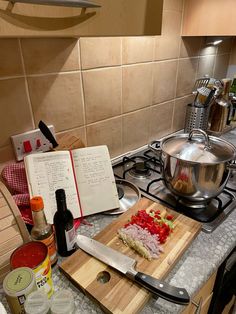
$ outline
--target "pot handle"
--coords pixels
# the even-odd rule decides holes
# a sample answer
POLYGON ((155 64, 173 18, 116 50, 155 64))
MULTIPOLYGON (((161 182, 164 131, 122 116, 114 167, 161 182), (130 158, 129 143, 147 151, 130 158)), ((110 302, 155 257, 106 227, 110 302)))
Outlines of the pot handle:
POLYGON ((236 163, 231 163, 227 164, 227 169, 234 171, 236 171, 236 163))
POLYGON ((148 143, 148 148, 152 150, 154 152, 158 152, 158 154, 161 150, 160 145, 160 141, 154 140, 156 141, 152 141, 149 145, 148 143), (154 145, 156 146, 153 146, 154 145))
POLYGON ((211 145, 210 147, 210 141, 209 137, 206 132, 200 129, 192 129, 189 134, 188 140, 191 141, 194 134, 195 133, 199 133, 197 134, 203 135, 203 136, 205 140, 205 149, 210 149, 211 145))

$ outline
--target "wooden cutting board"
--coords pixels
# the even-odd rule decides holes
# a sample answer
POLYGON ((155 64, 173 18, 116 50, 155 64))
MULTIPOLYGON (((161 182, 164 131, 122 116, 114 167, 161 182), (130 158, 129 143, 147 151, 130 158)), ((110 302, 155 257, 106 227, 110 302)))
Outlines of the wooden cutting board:
MULTIPOLYGON (((94 239, 137 260, 136 270, 141 271, 153 276, 158 279, 163 279, 171 270, 201 229, 201 224, 181 214, 175 212, 159 204, 145 198, 142 198, 138 203, 110 224, 97 235, 94 239), (165 211, 175 216, 174 223, 175 227, 173 232, 169 237, 163 247, 164 251, 159 258, 149 261, 142 257, 126 246, 122 242, 117 236, 117 230, 123 227, 130 217, 141 209, 151 209, 165 211)), ((128 279, 118 272, 80 250, 78 250, 61 264, 60 268, 69 279, 86 294, 99 304, 105 312, 112 313, 124 313, 126 314, 139 312, 148 300, 151 295, 146 289, 142 288, 137 284, 128 279), (105 283, 101 283, 101 278, 106 278, 110 276, 110 280, 105 283)))

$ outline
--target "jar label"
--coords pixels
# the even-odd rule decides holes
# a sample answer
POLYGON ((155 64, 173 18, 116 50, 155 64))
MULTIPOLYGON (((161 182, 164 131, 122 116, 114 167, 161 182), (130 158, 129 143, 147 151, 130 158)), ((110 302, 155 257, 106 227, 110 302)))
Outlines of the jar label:
POLYGON ((53 233, 47 238, 39 241, 42 242, 47 246, 51 264, 52 264, 56 261, 57 257, 57 253, 55 240, 54 233, 53 233))
POLYGON ((65 231, 66 243, 67 247, 67 251, 69 251, 73 249, 74 249, 74 247, 76 240, 76 235, 75 228, 73 225, 73 228, 68 231, 65 231))

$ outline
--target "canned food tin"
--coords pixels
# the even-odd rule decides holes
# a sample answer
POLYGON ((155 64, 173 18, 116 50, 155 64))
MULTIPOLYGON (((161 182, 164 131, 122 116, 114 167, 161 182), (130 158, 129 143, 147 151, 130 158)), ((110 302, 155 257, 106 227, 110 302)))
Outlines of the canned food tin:
POLYGON ((43 289, 49 299, 53 293, 53 284, 51 274, 51 266, 47 247, 44 243, 36 241, 32 241, 22 245, 13 252, 10 258, 10 264, 12 269, 24 266, 31 268, 34 272, 38 289, 43 289))
POLYGON ((37 289, 34 273, 30 268, 26 267, 21 267, 11 271, 4 279, 3 284, 3 289, 6 295, 7 300, 12 314, 25 314, 24 305, 26 298, 32 291, 36 291, 37 289))

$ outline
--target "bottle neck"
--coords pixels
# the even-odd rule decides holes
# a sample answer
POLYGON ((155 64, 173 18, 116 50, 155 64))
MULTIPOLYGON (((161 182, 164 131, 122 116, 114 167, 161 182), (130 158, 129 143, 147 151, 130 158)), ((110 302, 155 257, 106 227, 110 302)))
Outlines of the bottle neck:
POLYGON ((38 211, 32 211, 32 215, 35 228, 36 227, 43 227, 47 225, 46 217, 45 216, 43 208, 42 210, 38 211))
POLYGON ((67 206, 66 201, 65 199, 57 199, 57 209, 59 212, 63 212, 67 210, 67 206))

